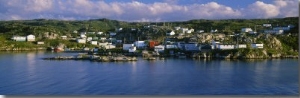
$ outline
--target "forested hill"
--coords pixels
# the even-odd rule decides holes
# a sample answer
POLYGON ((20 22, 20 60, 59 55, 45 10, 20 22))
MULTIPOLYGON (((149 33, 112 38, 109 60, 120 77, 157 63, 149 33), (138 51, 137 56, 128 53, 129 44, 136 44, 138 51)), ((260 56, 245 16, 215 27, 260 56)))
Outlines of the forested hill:
POLYGON ((37 35, 42 32, 51 32, 56 33, 62 35, 73 32, 75 30, 79 32, 83 32, 87 31, 92 32, 100 32, 98 31, 104 32, 113 31, 118 28, 141 28, 146 25, 151 25, 164 26, 167 28, 171 29, 176 26, 192 28, 196 30, 204 30, 207 32, 212 29, 216 29, 224 33, 233 32, 240 32, 241 28, 247 27, 254 28, 256 27, 258 31, 262 29, 262 24, 272 24, 273 27, 282 26, 286 26, 290 24, 296 26, 289 33, 298 33, 298 17, 289 17, 287 18, 261 19, 237 19, 215 20, 208 20, 202 19, 186 21, 172 22, 129 22, 113 20, 105 19, 80 20, 71 20, 67 21, 63 20, 36 19, 32 20, 18 20, 4 21, 0 21, 0 33, 4 33, 7 35, 11 35, 15 34, 20 35, 25 35, 32 34, 37 35))

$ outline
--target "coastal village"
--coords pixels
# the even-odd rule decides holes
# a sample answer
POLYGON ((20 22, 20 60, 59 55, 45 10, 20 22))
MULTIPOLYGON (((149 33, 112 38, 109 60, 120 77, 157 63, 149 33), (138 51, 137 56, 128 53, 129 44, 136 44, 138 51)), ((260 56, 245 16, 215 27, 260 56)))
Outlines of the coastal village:
MULTIPOLYGON (((51 32, 44 32, 37 35, 31 34, 25 36, 13 35, 10 40, 17 42, 31 42, 37 44, 35 45, 47 46, 47 50, 58 52, 65 51, 65 52, 72 51, 76 51, 87 52, 95 54, 99 54, 101 53, 107 55, 116 54, 120 54, 128 56, 141 56, 150 58, 155 56, 164 57, 193 58, 211 58, 215 57, 220 58, 275 58, 290 57, 297 58, 298 56, 276 52, 282 50, 283 44, 275 37, 280 36, 299 36, 289 33, 291 29, 295 28, 295 25, 291 24, 278 26, 278 24, 267 24, 258 24, 252 27, 246 27, 240 28, 239 32, 230 32, 224 33, 224 29, 215 28, 195 29, 184 25, 176 26, 163 25, 149 24, 145 24, 136 28, 122 27, 117 27, 113 30, 107 31, 99 31, 95 32, 90 30, 91 27, 88 27, 83 31, 74 30, 63 35, 51 32), (47 39, 57 40, 63 40, 82 45, 82 47, 69 47, 63 43, 59 43, 55 45, 49 45, 43 41, 47 39), (271 54, 268 49, 272 49, 274 50, 271 54), (158 33, 162 31, 165 33, 158 33)), ((298 54, 298 50, 291 49, 292 53, 298 54)), ((45 47, 40 47, 41 49, 45 49, 45 47)))

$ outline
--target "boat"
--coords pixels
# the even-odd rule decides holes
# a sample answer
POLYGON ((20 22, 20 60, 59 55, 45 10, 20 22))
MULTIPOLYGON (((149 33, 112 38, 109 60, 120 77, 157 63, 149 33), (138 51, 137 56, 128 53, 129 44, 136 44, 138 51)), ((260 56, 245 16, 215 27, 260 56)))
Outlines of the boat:
POLYGON ((61 52, 65 50, 61 47, 55 47, 54 50, 56 52, 61 52))
POLYGON ((54 48, 55 53, 56 52, 60 52, 64 51, 64 44, 60 44, 54 48))

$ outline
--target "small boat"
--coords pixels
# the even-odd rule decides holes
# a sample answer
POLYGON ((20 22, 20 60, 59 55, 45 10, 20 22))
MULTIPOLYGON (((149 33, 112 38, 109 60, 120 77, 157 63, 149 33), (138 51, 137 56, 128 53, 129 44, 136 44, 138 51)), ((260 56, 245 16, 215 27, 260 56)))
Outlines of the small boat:
POLYGON ((55 47, 54 50, 56 52, 61 52, 65 50, 61 47, 55 47))

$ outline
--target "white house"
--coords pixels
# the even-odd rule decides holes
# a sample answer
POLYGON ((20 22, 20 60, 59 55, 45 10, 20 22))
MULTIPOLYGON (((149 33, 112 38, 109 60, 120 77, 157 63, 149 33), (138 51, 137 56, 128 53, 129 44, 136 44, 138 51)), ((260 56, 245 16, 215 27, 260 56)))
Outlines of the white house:
POLYGON ((25 38, 27 38, 27 41, 35 41, 35 35, 31 35, 33 34, 29 35, 25 38))
POLYGON ((128 51, 130 48, 134 46, 134 44, 123 44, 123 50, 124 50, 128 51))
POLYGON ((229 45, 219 44, 218 46, 217 44, 217 49, 225 50, 228 49, 234 49, 235 47, 235 45, 229 45))
POLYGON ((82 33, 80 34, 80 38, 86 38, 86 35, 82 33))
POLYGON ((86 43, 86 39, 77 39, 77 43, 81 43, 85 44, 86 43))
POLYGON ((24 36, 16 36, 16 35, 11 38, 11 39, 15 41, 26 41, 26 37, 24 36))
POLYGON ((263 48, 263 44, 251 44, 251 48, 263 48))
POLYGON ((171 36, 176 34, 174 33, 176 32, 172 31, 165 34, 168 36, 171 36))
POLYGON ((89 41, 87 42, 92 41, 93 38, 91 37, 87 37, 87 39, 85 40, 89 41))
POLYGON ((39 45, 43 45, 45 43, 41 41, 38 41, 37 44, 39 45))
POLYGON ((249 32, 254 31, 250 28, 243 28, 242 27, 241 32, 249 32))
POLYGON ((122 31, 123 29, 124 28, 119 28, 118 31, 122 31))
POLYGON ((104 33, 102 32, 97 32, 98 35, 102 35, 104 33))
POLYGON ((78 31, 74 30, 73 33, 78 33, 78 31))
POLYGON ((105 48, 106 49, 112 49, 116 48, 116 45, 114 45, 110 43, 111 44, 106 45, 105 48))
POLYGON ((111 43, 106 42, 104 43, 98 43, 98 45, 104 47, 106 49, 112 49, 117 47, 111 43))
POLYGON ((131 52, 135 52, 136 51, 136 47, 135 46, 131 46, 133 47, 130 47, 128 51, 131 52))
POLYGON ((159 52, 163 52, 165 49, 166 48, 162 45, 159 45, 154 47, 154 51, 159 52))
POLYGON ((180 30, 182 28, 180 27, 174 27, 175 30, 180 30))
POLYGON ((98 43, 97 41, 90 41, 90 44, 95 45, 99 44, 98 43))
POLYGON ((269 24, 263 24, 264 27, 271 27, 273 25, 269 24))
POLYGON ((193 32, 192 30, 187 30, 186 33, 190 33, 189 34, 193 32))
POLYGON ((284 30, 264 30, 264 33, 269 34, 283 34, 284 30))
POLYGON ((203 30, 199 30, 195 33, 203 33, 205 31, 203 30))
POLYGON ((146 46, 145 41, 135 41, 134 44, 137 48, 145 48, 146 46))
POLYGON ((182 28, 180 29, 182 33, 186 33, 188 30, 188 28, 182 28))
POLYGON ((67 36, 61 36, 61 40, 62 39, 66 40, 67 38, 67 36))
POLYGON ((215 30, 211 30, 211 33, 214 33, 218 31, 216 28, 215 30))

